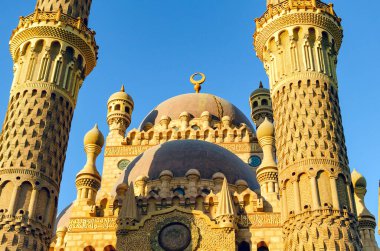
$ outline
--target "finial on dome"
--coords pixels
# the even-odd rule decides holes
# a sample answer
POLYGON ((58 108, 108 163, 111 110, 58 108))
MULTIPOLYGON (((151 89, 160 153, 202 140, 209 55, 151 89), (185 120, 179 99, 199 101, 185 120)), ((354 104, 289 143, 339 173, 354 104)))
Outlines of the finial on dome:
POLYGON ((86 134, 84 138, 84 146, 94 144, 100 146, 98 147, 103 147, 104 143, 104 137, 100 130, 98 128, 98 124, 95 124, 93 128, 89 131, 86 134))
POLYGON ((257 129, 256 133, 258 138, 269 137, 267 136, 272 137, 274 136, 274 131, 275 131, 273 123, 270 122, 266 116, 264 120, 261 124, 257 129))
POLYGON ((205 74, 199 72, 192 74, 190 77, 190 82, 194 85, 194 89, 196 93, 199 93, 201 89, 201 85, 205 82, 206 78, 205 74), (201 79, 197 80, 194 78, 197 76, 201 76, 201 79))
POLYGON ((367 183, 365 177, 355 169, 354 169, 351 174, 351 177, 354 188, 362 188, 366 189, 367 185, 367 183))
POLYGON ((259 88, 263 88, 263 84, 262 81, 260 81, 259 88))
POLYGON ((125 88, 123 83, 120 90, 120 92, 125 92, 125 88))

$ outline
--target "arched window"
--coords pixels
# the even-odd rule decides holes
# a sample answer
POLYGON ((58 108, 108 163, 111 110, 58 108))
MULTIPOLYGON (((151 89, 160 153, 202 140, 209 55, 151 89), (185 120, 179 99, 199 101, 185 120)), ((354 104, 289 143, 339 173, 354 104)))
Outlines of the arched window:
POLYGON ((263 242, 258 243, 257 246, 257 251, 269 251, 269 250, 265 242, 261 241, 263 242))
POLYGON ((125 107, 125 112, 129 113, 130 112, 130 108, 129 107, 125 107))
POLYGON ((261 105, 263 105, 267 106, 268 104, 268 100, 267 99, 263 99, 261 102, 261 105))
POLYGON ((116 251, 116 249, 111 245, 109 245, 105 247, 104 250, 105 251, 116 251))
POLYGON ((83 251, 95 251, 95 250, 92 246, 88 246, 84 248, 83 251))
POLYGON ((185 195, 185 192, 183 188, 177 188, 173 190, 174 195, 175 194, 178 193, 180 195, 185 195))
POLYGON ((250 244, 248 242, 245 241, 241 242, 238 246, 238 251, 248 251, 252 250, 250 248, 250 244))
POLYGON ((253 104, 253 108, 256 108, 258 106, 258 102, 256 101, 254 101, 253 104))
POLYGON ((20 209, 20 213, 23 213, 28 209, 31 197, 32 189, 33 191, 32 185, 28 182, 24 182, 21 186, 19 191, 17 195, 17 200, 15 210, 15 212, 18 212, 20 209))
POLYGON ((256 250, 259 251, 268 251, 270 250, 266 247, 260 247, 256 250))
POLYGON ((0 188, 0 195, 2 199, 1 201, 0 199, 0 213, 2 213, 7 212, 10 203, 11 197, 10 195, 13 193, 14 186, 12 182, 8 181, 7 180, 0 188))
POLYGON ((116 104, 118 105, 115 105, 115 110, 118 110, 116 111, 120 110, 120 104, 116 104))

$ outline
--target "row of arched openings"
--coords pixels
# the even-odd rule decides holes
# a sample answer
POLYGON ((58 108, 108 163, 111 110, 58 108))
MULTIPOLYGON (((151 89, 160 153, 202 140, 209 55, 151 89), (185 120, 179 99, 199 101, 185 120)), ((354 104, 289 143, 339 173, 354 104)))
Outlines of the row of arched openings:
POLYGON ((26 43, 23 47, 16 52, 15 57, 15 71, 14 84, 21 83, 28 81, 38 80, 39 81, 51 82, 64 88, 73 96, 74 96, 79 86, 85 68, 84 64, 84 60, 82 56, 75 57, 75 52, 73 48, 69 46, 65 48, 64 54, 62 51, 62 45, 57 41, 52 42, 51 44, 46 44, 45 40, 39 40, 33 46, 31 42, 26 43), (51 48, 48 50, 45 48, 51 48))
MULTIPOLYGON (((251 251, 251 248, 249 243, 245 241, 242 241, 238 246, 238 251, 251 251)), ((269 250, 266 244, 264 243, 266 242, 261 242, 257 244, 257 251, 269 251, 269 250)))
MULTIPOLYGON (((268 104, 269 104, 267 99, 262 99, 261 101, 261 105, 264 106, 268 106, 268 104)), ((254 101, 253 104, 253 108, 259 107, 258 106, 258 101, 254 101)))
MULTIPOLYGON (((109 246, 104 247, 103 251, 116 251, 116 249, 111 245, 107 245, 109 246)), ((94 247, 90 246, 88 246, 84 248, 83 251, 96 251, 94 247)))

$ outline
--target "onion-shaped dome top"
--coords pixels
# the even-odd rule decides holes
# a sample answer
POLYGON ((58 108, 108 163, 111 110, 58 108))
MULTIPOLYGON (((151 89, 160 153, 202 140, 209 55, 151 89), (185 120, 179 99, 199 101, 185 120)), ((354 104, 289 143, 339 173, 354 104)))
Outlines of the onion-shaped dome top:
POLYGON ((98 128, 97 124, 89 131, 88 131, 84 138, 84 145, 94 144, 99 146, 102 147, 103 147, 104 143, 104 137, 100 130, 98 128))
POLYGON ((258 88, 251 93, 250 97, 252 97, 259 94, 265 94, 269 96, 270 94, 270 90, 266 88, 264 88, 262 82, 260 82, 259 88, 258 88))
POLYGON ((353 185, 356 189, 356 187, 361 187, 366 188, 367 184, 365 177, 354 169, 352 173, 351 174, 352 181, 353 185))
POLYGON ((256 134, 259 139, 263 137, 272 136, 274 136, 274 130, 275 132, 274 126, 266 117, 265 119, 262 123, 257 130, 256 134))
POLYGON ((183 112, 187 112, 192 117, 197 118, 201 118, 204 111, 209 112, 213 119, 221 121, 223 116, 230 116, 233 125, 238 126, 242 123, 246 124, 252 131, 254 131, 250 120, 238 108, 228 101, 214 95, 205 93, 189 93, 173 97, 161 103, 147 115, 141 124, 140 129, 144 128, 146 123, 158 124, 160 120, 163 116, 169 116, 172 120, 180 118, 180 115, 184 115, 183 112))
POLYGON ((108 100, 108 104, 109 103, 115 100, 124 100, 128 101, 133 104, 134 104, 134 102, 131 96, 125 92, 124 86, 123 84, 120 91, 113 94, 112 94, 108 100))
POLYGON ((254 173, 249 166, 233 153, 215 144, 198 140, 178 140, 167 142, 149 149, 134 159, 123 173, 116 184, 134 182, 140 176, 148 176, 150 180, 155 180, 160 178, 160 174, 166 170, 171 172, 174 178, 179 177, 186 177, 192 169, 198 169, 201 179, 213 179, 213 175, 218 172, 223 174, 227 179, 229 184, 235 184, 235 182, 242 179, 246 181, 251 189, 257 189, 259 186, 254 173))

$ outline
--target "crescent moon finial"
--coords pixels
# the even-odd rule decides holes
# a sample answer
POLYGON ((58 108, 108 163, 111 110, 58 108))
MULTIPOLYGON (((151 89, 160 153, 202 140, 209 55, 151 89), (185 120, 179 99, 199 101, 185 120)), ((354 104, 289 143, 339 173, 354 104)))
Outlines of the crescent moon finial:
POLYGON ((194 86, 194 90, 197 92, 195 93, 199 93, 201 89, 201 85, 206 81, 206 77, 205 74, 198 72, 193 74, 190 77, 190 81, 194 86), (201 79, 197 80, 194 78, 197 76, 201 76, 201 79))

